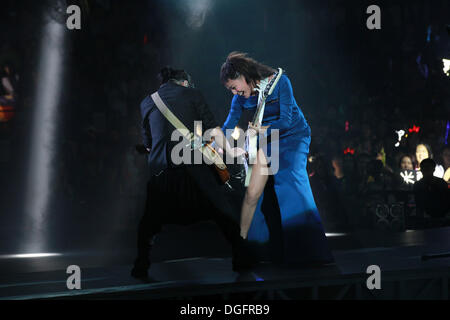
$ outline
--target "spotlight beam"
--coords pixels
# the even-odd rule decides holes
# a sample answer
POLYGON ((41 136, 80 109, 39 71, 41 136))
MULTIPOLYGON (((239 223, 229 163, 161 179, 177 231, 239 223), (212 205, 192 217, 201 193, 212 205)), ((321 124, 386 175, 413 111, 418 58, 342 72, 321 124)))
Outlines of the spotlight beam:
POLYGON ((30 222, 27 232, 29 237, 25 244, 25 252, 40 252, 44 243, 44 232, 45 224, 51 192, 51 183, 53 172, 52 166, 55 154, 55 150, 57 119, 57 108, 60 96, 62 77, 62 65, 64 46, 64 26, 51 20, 44 25, 41 47, 40 59, 38 71, 38 79, 34 104, 34 111, 32 120, 30 161, 28 168, 29 172, 25 202, 25 213, 30 222))

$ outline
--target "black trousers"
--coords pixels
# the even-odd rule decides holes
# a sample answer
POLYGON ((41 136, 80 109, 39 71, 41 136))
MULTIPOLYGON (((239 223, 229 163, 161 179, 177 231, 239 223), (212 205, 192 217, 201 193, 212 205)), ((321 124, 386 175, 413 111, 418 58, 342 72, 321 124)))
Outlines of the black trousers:
MULTIPOLYGON (((150 268, 150 253, 153 237, 161 231, 162 226, 167 224, 188 225, 202 221, 214 221, 218 226, 226 239, 231 244, 233 252, 233 267, 248 258, 248 251, 245 241, 240 236, 240 228, 237 222, 231 217, 219 209, 217 205, 213 203, 211 196, 206 195, 199 186, 196 180, 192 176, 188 167, 185 166, 181 167, 168 169, 158 176, 151 177, 147 185, 147 191, 146 210, 139 224, 137 244, 138 252, 138 256, 135 262, 135 268, 146 269, 150 268)), ((204 170, 210 170, 206 166, 204 170)), ((222 197, 218 193, 216 197, 222 197)), ((210 171, 206 174, 212 174, 210 171)))

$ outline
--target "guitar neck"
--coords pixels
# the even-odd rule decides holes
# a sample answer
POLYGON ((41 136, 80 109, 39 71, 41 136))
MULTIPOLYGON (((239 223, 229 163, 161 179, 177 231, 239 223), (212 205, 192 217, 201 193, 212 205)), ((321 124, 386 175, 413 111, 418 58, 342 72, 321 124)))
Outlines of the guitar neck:
POLYGON ((264 81, 261 82, 265 84, 261 87, 259 92, 257 109, 253 117, 253 119, 252 123, 254 124, 261 125, 261 123, 256 123, 265 104, 266 99, 267 97, 273 90, 272 86, 274 86, 278 80, 281 69, 278 69, 280 70, 270 77, 263 80, 264 81))
POLYGON ((264 97, 258 104, 257 108, 252 120, 252 123, 255 125, 260 113, 263 106, 264 106, 265 101, 264 97))

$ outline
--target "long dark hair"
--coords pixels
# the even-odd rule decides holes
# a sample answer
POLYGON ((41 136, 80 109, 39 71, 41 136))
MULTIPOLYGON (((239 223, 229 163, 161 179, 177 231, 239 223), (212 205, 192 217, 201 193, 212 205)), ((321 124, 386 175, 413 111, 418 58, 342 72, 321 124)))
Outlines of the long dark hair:
POLYGON ((431 146, 428 144, 423 142, 419 142, 418 144, 417 142, 416 148, 414 152, 415 153, 417 149, 417 148, 419 145, 423 145, 427 150, 429 158, 432 159, 434 158, 434 155, 433 155, 431 146))
POLYGON ((397 159, 398 159, 397 164, 397 169, 400 169, 403 158, 407 157, 410 158, 413 168, 413 169, 417 167, 417 163, 416 160, 415 155, 409 154, 407 153, 403 153, 399 155, 397 159))
POLYGON ((264 79, 272 75, 276 70, 270 67, 258 62, 250 57, 245 53, 234 51, 229 54, 226 60, 223 64, 221 68, 220 75, 220 81, 224 84, 229 80, 233 80, 238 78, 239 76, 243 75, 247 83, 250 84, 255 85, 256 81, 264 79))
POLYGON ((160 82, 161 85, 168 82, 169 81, 188 81, 190 85, 192 85, 191 78, 191 76, 185 71, 181 69, 174 69, 169 66, 165 66, 167 67, 162 68, 159 74, 158 73, 158 78, 160 82))

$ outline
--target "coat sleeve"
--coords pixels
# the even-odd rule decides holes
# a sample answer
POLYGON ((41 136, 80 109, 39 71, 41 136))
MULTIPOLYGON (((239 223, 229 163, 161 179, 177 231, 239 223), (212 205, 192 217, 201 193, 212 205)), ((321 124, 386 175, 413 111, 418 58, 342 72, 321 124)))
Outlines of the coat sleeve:
POLYGON ((273 122, 270 126, 267 132, 267 135, 270 135, 272 129, 285 130, 291 127, 292 123, 292 119, 293 109, 295 105, 294 100, 293 90, 290 81, 286 76, 282 76, 278 84, 279 86, 279 94, 280 114, 279 119, 273 122))
POLYGON ((152 145, 152 140, 151 131, 150 127, 149 116, 148 116, 151 110, 151 104, 150 100, 151 100, 148 96, 147 98, 143 100, 140 106, 141 112, 142 122, 141 129, 142 139, 143 143, 146 148, 151 149, 152 145))
POLYGON ((226 130, 229 129, 234 130, 240 119, 242 112, 242 106, 239 102, 238 100, 238 96, 235 95, 233 98, 228 116, 222 128, 222 130, 226 135, 226 130))

